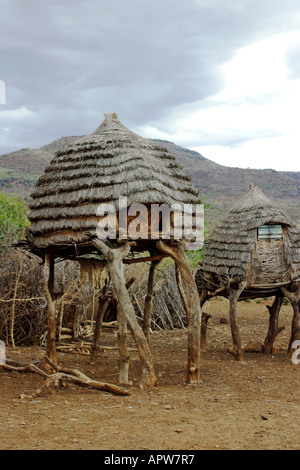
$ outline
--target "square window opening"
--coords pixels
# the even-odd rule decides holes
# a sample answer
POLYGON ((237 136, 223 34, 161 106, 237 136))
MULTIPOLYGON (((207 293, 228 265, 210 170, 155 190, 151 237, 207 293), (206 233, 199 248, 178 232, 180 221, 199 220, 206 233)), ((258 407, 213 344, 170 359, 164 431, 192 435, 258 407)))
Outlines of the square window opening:
POLYGON ((280 225, 264 225, 259 227, 257 233, 257 237, 258 241, 269 240, 282 240, 283 238, 283 233, 282 226, 280 225))

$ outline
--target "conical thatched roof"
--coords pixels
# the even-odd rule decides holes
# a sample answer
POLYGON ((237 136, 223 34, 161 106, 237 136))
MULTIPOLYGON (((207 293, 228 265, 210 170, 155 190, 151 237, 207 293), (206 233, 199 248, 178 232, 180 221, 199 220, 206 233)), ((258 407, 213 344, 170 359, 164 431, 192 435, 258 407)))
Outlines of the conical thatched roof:
POLYGON ((247 278, 248 273, 256 243, 256 236, 258 227, 269 224, 279 224, 286 227, 285 233, 283 250, 285 263, 290 273, 290 279, 300 279, 300 232, 289 218, 280 211, 269 198, 266 197, 258 187, 251 185, 248 190, 237 202, 222 221, 214 230, 209 240, 206 248, 203 269, 205 277, 211 273, 217 276, 247 278))
POLYGON ((129 205, 136 203, 144 204, 157 203, 161 204, 186 203, 193 204, 200 203, 198 192, 193 186, 189 177, 185 175, 173 156, 166 149, 147 139, 142 138, 122 125, 116 114, 105 115, 105 120, 94 132, 76 141, 62 150, 58 151, 42 177, 38 181, 32 196, 32 202, 29 217, 35 246, 42 247, 55 244, 79 242, 84 239, 87 232, 95 231, 97 223, 96 211, 100 203, 113 203, 117 211, 120 196, 127 196, 129 205))

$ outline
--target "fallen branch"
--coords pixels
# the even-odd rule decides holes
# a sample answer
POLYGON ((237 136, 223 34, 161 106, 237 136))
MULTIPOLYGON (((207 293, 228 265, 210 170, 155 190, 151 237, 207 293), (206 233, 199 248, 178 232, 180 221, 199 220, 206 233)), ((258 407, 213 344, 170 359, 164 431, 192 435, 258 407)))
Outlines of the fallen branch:
MULTIPOLYGON (((57 346, 57 351, 65 353, 70 353, 82 355, 90 355, 91 347, 92 346, 77 346, 71 343, 72 344, 68 345, 57 346)), ((107 350, 117 351, 119 350, 118 346, 111 346, 101 345, 100 347, 99 345, 99 350, 104 352, 107 350)), ((135 348, 128 348, 128 350, 136 352, 139 349, 135 348)))
MULTIPOLYGON (((115 320, 108 322, 103 322, 102 324, 102 328, 118 328, 118 322, 115 320)), ((89 324, 91 323, 88 319, 87 323, 89 324)), ((93 321, 93 325, 97 322, 93 321)))
POLYGON ((29 372, 36 373, 46 379, 45 383, 41 388, 37 390, 35 394, 31 396, 22 395, 23 398, 33 398, 39 396, 53 384, 57 389, 62 381, 69 382, 81 386, 122 396, 129 396, 130 392, 121 387, 111 384, 90 379, 90 378, 78 370, 76 369, 67 369, 61 368, 55 365, 45 356, 46 361, 55 372, 54 374, 48 374, 33 364, 28 364, 21 367, 17 367, 6 364, 0 364, 0 369, 1 369, 13 372, 22 372, 20 373, 29 372))
POLYGON ((44 295, 43 297, 39 297, 23 298, 18 298, 4 299, 0 299, 0 302, 6 303, 15 302, 32 302, 36 300, 43 300, 45 299, 44 295))

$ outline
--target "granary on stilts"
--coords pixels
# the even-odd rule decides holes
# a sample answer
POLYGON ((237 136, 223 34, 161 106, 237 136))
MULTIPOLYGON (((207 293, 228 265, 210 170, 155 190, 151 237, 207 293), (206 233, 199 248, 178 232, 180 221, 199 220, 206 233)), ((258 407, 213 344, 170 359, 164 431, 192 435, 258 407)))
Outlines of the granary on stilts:
POLYGON ((132 334, 140 355, 142 373, 141 384, 152 386, 157 382, 150 345, 150 320, 155 268, 161 259, 168 256, 174 259, 188 321, 188 361, 187 382, 199 382, 201 308, 196 284, 185 257, 186 243, 183 236, 173 235, 175 211, 171 211, 169 227, 165 226, 158 206, 163 204, 168 207, 187 205, 191 208, 201 203, 197 191, 169 151, 154 142, 139 136, 122 125, 116 114, 109 114, 95 131, 59 151, 37 183, 33 193, 29 217, 31 225, 26 244, 27 249, 44 259, 44 283, 49 315, 47 346, 47 355, 54 364, 56 360, 55 336, 56 322, 55 261, 59 259, 77 260, 84 267, 95 266, 110 279, 118 302, 120 350, 120 382, 128 384, 128 371, 129 359, 126 344, 127 324, 132 334), (145 302, 144 324, 139 326, 124 278, 123 264, 139 261, 150 261, 148 292, 145 302), (130 223, 139 226, 139 237, 133 236, 129 230, 130 223), (108 238, 102 237, 105 231, 109 232, 108 238), (157 217, 153 216, 152 207, 156 213, 157 217))
MULTIPOLYGON (((233 347, 230 351, 237 360, 242 360, 243 356, 237 318, 237 302, 241 300, 259 298, 275 297, 273 305, 268 307, 270 315, 269 322, 269 329, 263 347, 264 352, 270 353, 277 335, 282 330, 278 328, 278 317, 284 296, 291 301, 294 313, 292 325, 292 333, 289 345, 289 351, 295 339, 300 339, 299 309, 300 301, 300 231, 291 220, 266 197, 258 187, 250 185, 249 189, 237 202, 213 231, 207 243, 203 264, 199 269, 196 280, 201 298, 201 307, 209 298, 219 295, 229 298, 230 304, 230 320, 233 343, 233 347)), ((206 339, 205 318, 205 313, 202 320, 203 338, 206 339)))

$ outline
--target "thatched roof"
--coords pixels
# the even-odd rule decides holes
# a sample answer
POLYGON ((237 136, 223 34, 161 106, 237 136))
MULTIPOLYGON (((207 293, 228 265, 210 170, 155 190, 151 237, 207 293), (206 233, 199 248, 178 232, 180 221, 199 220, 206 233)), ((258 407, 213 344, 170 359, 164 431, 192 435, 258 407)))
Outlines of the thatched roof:
POLYGON ((44 247, 58 243, 80 242, 85 239, 85 233, 95 231, 98 220, 95 213, 100 203, 113 203, 117 211, 120 196, 127 196, 129 205, 136 203, 144 204, 157 203, 161 204, 186 203, 193 204, 200 203, 198 192, 169 151, 156 143, 141 137, 123 126, 116 114, 105 115, 105 120, 95 131, 57 152, 44 174, 38 181, 32 196, 29 218, 31 222, 31 232, 36 246, 44 247))
POLYGON ((246 278, 254 249, 256 244, 256 235, 258 227, 269 224, 279 224, 287 228, 284 239, 284 254, 285 262, 288 267, 292 279, 300 278, 300 232, 289 218, 278 209, 270 199, 266 197, 258 187, 251 185, 248 190, 237 202, 215 229, 211 235, 206 248, 203 269, 204 275, 208 276, 210 272, 217 276, 246 278))

